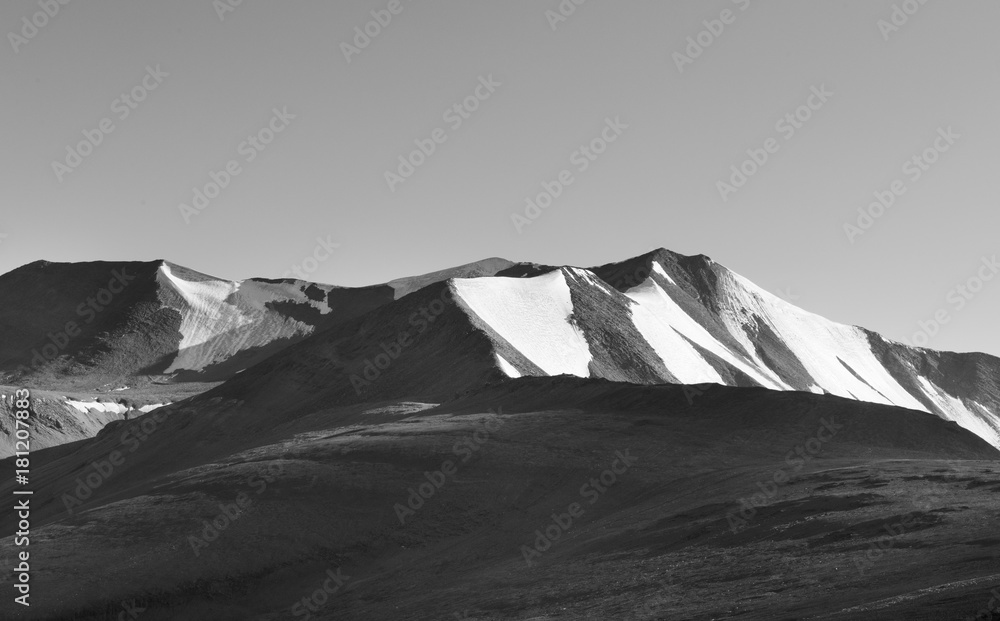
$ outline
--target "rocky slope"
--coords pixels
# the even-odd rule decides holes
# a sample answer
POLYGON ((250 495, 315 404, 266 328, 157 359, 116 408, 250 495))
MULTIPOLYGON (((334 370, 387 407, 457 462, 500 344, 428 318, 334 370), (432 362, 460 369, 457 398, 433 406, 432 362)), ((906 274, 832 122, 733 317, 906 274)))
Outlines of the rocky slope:
POLYGON ((803 310, 763 290, 746 279, 703 256, 689 257, 659 250, 625 262, 588 269, 517 264, 492 276, 448 279, 383 306, 362 317, 319 332, 219 387, 217 394, 230 398, 254 393, 294 411, 379 398, 419 397, 437 401, 490 381, 523 376, 575 375, 644 384, 669 383, 755 386, 784 391, 805 391, 931 412, 965 427, 995 446, 1000 446, 1000 359, 982 354, 958 354, 904 346, 863 328, 835 323, 803 310))
POLYGON ((224 281, 163 261, 139 264, 32 264, 0 278, 0 291, 19 291, 19 296, 0 297, 0 370, 30 386, 60 389, 114 390, 151 382, 228 381, 207 397, 253 400, 279 407, 283 416, 374 399, 419 398, 439 402, 488 383, 523 376, 575 375, 635 383, 718 384, 820 393, 930 412, 957 423, 1000 447, 1000 359, 983 354, 962 354, 907 347, 863 328, 838 324, 793 306, 705 256, 684 256, 662 249, 626 261, 590 268, 547 266, 491 259, 371 287, 351 289, 287 280, 224 281), (78 334, 68 335, 71 319, 78 334))

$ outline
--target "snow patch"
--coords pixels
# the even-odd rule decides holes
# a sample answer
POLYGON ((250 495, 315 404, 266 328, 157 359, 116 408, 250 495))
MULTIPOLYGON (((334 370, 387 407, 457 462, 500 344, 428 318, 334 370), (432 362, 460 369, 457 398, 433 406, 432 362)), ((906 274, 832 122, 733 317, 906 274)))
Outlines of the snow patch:
POLYGON ((790 304, 762 290, 748 280, 727 270, 719 276, 720 293, 718 302, 723 308, 720 318, 730 333, 753 357, 759 368, 766 369, 767 365, 758 357, 753 342, 744 330, 744 324, 764 323, 783 340, 783 344, 797 357, 818 387, 838 396, 926 411, 925 407, 900 385, 879 361, 870 346, 866 333, 859 328, 835 323, 790 304))
POLYGON ((593 273, 591 271, 579 268, 570 268, 570 271, 574 273, 574 275, 580 278, 585 282, 596 287, 606 294, 612 295, 612 292, 605 282, 600 279, 593 273))
POLYGON ((745 373, 763 386, 776 389, 791 388, 771 373, 766 376, 758 369, 744 361, 716 339, 677 304, 655 280, 648 279, 641 284, 628 290, 625 294, 637 304, 632 307, 632 317, 637 329, 661 358, 669 371, 684 383, 726 383, 712 366, 688 341, 693 342, 745 373))
POLYGON ((83 414, 87 414, 94 411, 117 414, 124 414, 131 409, 123 404, 93 401, 87 402, 74 400, 66 397, 66 404, 72 407, 83 414))
POLYGON ((573 312, 570 290, 562 270, 530 278, 495 277, 470 279, 456 279, 452 281, 456 294, 471 311, 548 375, 570 374, 582 377, 590 377, 589 365, 592 356, 583 332, 568 320, 573 312))
POLYGON ((323 315, 329 314, 332 310, 325 300, 315 300, 306 295, 305 291, 310 285, 301 281, 274 283, 250 280, 242 282, 238 288, 241 298, 248 304, 250 308, 261 313, 270 312, 266 305, 270 303, 288 301, 311 306, 317 310, 323 315))
POLYGON ((521 373, 510 363, 498 353, 495 354, 499 366, 502 372, 504 372, 508 377, 515 378, 521 377, 521 373))
POLYGON ((659 274, 667 280, 671 284, 677 285, 676 283, 660 264, 657 260, 652 262, 653 270, 659 274))
POLYGON ((666 367, 682 384, 712 383, 726 384, 714 368, 671 326, 664 321, 648 308, 644 293, 630 293, 626 294, 639 304, 632 307, 632 321, 638 331, 661 359, 666 367))
MULTIPOLYGON (((963 400, 956 398, 939 389, 922 376, 917 376, 922 391, 944 414, 947 419, 954 422, 987 441, 995 447, 1000 448, 1000 433, 995 427, 984 420, 983 415, 970 410, 963 400)), ((973 400, 973 404, 987 414, 987 409, 973 400)), ((919 409, 927 410, 923 407, 919 409)))
POLYGON ((304 292, 310 284, 299 281, 265 282, 253 280, 240 282, 215 279, 164 263, 159 269, 157 277, 164 306, 176 310, 181 316, 181 339, 177 356, 165 372, 170 373, 182 370, 200 371, 213 364, 227 359, 240 351, 263 346, 277 339, 308 335, 314 327, 269 309, 268 304, 286 302, 310 305, 324 315, 332 312, 326 302, 312 299, 304 292))

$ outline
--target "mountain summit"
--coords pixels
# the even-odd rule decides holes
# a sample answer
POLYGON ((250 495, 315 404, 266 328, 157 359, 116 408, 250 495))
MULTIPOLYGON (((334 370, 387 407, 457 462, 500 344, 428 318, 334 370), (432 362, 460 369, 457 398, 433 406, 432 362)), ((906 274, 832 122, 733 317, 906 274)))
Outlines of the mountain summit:
MULTIPOLYGON (((690 618, 885 618, 885 602, 895 602, 891 618, 931 618, 908 610, 930 606, 932 618, 964 618, 981 606, 984 581, 996 576, 988 548, 995 545, 999 359, 914 349, 798 309, 708 258, 658 250, 623 262, 589 268, 486 261, 356 290, 289 280, 224 281, 171 263, 34 265, 0 278, 0 295, 22 285, 25 297, 2 296, 3 351, 23 356, 45 338, 59 354, 16 387, 0 386, 0 458, 22 450, 14 433, 15 389, 31 388, 31 490, 32 563, 47 570, 31 577, 36 618, 104 619, 124 602, 138 602, 150 618, 287 618, 295 603, 341 571, 352 583, 319 616, 347 619, 428 619, 470 609, 480 618, 690 618), (97 394, 37 389, 38 382, 93 383, 119 378, 97 394), (652 594, 669 595, 669 607, 627 613, 652 594), (718 610, 720 583, 727 589, 726 610, 718 610), (83 581, 67 598, 67 575, 83 581), (388 600, 385 585, 408 585, 388 600)), ((23 482, 0 482, 0 494, 14 494, 23 482)), ((23 528, 10 511, 5 533, 23 528)), ((7 536, 0 557, 16 549, 7 536)))
POLYGON ((960 425, 1000 447, 1000 359, 983 354, 959 354, 907 347, 863 328, 835 323, 786 302, 703 255, 689 257, 661 249, 627 261, 587 269, 516 264, 491 276, 453 278, 434 284, 359 317, 317 333, 218 388, 228 396, 268 393, 266 400, 309 409, 324 404, 407 397, 439 401, 484 384, 524 376, 570 375, 641 384, 715 384, 810 392, 930 412, 960 425))
POLYGON ((863 328, 835 323, 780 299, 704 255, 687 256, 660 249, 622 262, 587 268, 520 263, 494 258, 371 287, 345 288, 293 280, 224 281, 166 261, 143 263, 32 264, 0 277, 0 371, 44 384, 77 377, 95 384, 110 381, 134 385, 143 377, 165 382, 229 380, 211 393, 282 403, 285 413, 382 398, 423 398, 438 402, 490 383, 518 377, 569 375, 640 384, 715 384, 810 392, 930 412, 964 427, 1000 447, 1000 359, 983 354, 957 354, 904 346, 863 328))

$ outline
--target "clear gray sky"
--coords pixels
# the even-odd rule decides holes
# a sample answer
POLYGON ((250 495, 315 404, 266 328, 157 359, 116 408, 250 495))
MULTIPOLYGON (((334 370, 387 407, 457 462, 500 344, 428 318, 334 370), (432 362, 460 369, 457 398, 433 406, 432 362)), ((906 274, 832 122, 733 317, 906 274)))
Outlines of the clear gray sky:
POLYGON ((1000 354, 1000 280, 982 261, 998 252, 997 171, 999 167, 1000 5, 993 0, 866 1, 740 0, 657 2, 627 0, 403 0, 325 1, 149 0, 10 0, 0 5, 2 83, 0 273, 41 258, 56 261, 164 258, 223 278, 278 277, 303 261, 311 279, 341 285, 371 284, 488 257, 587 266, 627 258, 660 246, 687 254, 704 254, 829 319, 872 328, 896 339, 911 338, 936 313, 949 321, 926 340, 931 348, 1000 354), (525 217, 526 199, 542 193, 544 182, 557 197, 533 219, 525 217), (214 195, 213 176, 225 185, 201 212, 193 209, 194 187, 214 195), (733 175, 732 165, 753 173, 740 188, 719 186, 733 175), (880 191, 887 203, 894 184, 899 194, 888 209, 875 208, 858 220, 880 191), (337 246, 312 263, 318 237, 337 246), (992 278, 959 292, 980 267, 992 278), (418 165, 399 171, 401 155, 418 165), (419 141, 430 156, 411 156, 419 141), (748 163, 748 148, 763 164, 748 163))

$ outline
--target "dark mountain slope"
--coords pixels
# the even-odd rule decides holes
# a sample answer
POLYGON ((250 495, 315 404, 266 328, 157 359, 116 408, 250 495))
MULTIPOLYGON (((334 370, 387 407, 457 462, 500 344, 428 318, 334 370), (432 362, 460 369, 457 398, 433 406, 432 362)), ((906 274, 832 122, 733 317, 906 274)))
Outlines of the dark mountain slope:
MULTIPOLYGON (((219 400, 187 411, 177 405, 144 417, 149 435, 132 450, 120 424, 91 440, 39 452, 33 477, 32 546, 34 603, 26 618, 102 619, 133 599, 147 618, 297 618, 292 608, 339 568, 348 583, 312 614, 315 619, 428 619, 466 612, 473 619, 745 618, 940 619, 975 613, 997 568, 989 557, 995 508, 983 490, 1000 488, 997 451, 974 435, 931 414, 815 394, 725 387, 640 386, 573 377, 530 377, 499 382, 434 409, 406 402, 346 406, 295 418, 219 400), (124 455, 81 506, 65 499, 115 451, 124 455), (869 566, 864 553, 905 516, 907 523, 869 566), (431 486, 419 503, 409 499, 424 482, 431 486), (741 504, 770 489, 755 508, 741 504)), ((12 549, 12 536, 0 540, 0 557, 12 549)), ((16 528, 5 513, 2 536, 16 528)), ((10 614, 10 599, 0 602, 0 614, 10 614)), ((0 484, 0 494, 10 494, 10 481, 0 484)))

